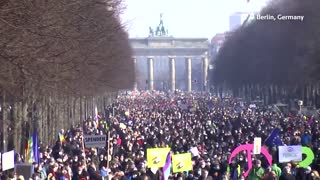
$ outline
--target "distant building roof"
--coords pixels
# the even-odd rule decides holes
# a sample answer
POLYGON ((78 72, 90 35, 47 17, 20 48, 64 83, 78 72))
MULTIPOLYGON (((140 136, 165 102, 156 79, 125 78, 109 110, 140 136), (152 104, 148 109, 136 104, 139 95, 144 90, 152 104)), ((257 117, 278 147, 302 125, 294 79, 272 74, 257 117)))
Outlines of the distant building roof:
POLYGON ((216 44, 220 42, 224 41, 227 35, 227 33, 219 33, 215 35, 211 40, 211 44, 216 44))
POLYGON ((236 12, 232 14, 231 15, 231 16, 236 15, 241 15, 254 14, 259 12, 253 11, 248 11, 246 12, 236 12))

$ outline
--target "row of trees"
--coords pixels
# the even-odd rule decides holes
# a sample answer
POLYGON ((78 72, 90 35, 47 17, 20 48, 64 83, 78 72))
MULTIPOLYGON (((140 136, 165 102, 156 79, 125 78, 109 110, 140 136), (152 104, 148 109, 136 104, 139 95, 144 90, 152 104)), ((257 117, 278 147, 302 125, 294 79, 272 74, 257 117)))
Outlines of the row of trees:
MULTIPOLYGON (((121 0, 50 0, 46 1, 40 0, 23 1, 19 0, 2 0, 0 4, 0 78, 2 125, 2 139, 9 139, 10 149, 14 148, 19 151, 23 149, 25 133, 35 130, 39 132, 41 141, 47 144, 55 140, 59 129, 77 124, 92 113, 94 108, 93 104, 98 104, 99 110, 103 109, 118 90, 132 88, 134 80, 134 69, 128 37, 120 21, 119 16, 123 9, 121 0)), ((7 144, 2 142, 2 147, 6 150, 7 144)))
POLYGON ((315 98, 319 94, 320 60, 320 29, 318 28, 320 21, 320 12, 317 10, 320 6, 320 2, 316 0, 305 1, 293 0, 272 0, 270 4, 261 11, 259 15, 271 15, 275 17, 279 15, 300 16, 304 16, 303 21, 299 20, 255 20, 241 27, 233 32, 230 32, 223 46, 214 61, 213 81, 217 86, 230 88, 237 94, 243 94, 245 89, 249 91, 260 92, 262 88, 270 96, 276 96, 288 98, 302 98, 313 103, 309 97, 315 98))

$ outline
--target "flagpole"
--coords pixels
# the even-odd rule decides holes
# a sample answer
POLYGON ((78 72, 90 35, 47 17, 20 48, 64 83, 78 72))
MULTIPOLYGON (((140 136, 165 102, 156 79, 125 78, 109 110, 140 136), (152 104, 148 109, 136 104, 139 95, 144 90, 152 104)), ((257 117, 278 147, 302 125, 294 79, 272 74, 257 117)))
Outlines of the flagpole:
POLYGON ((24 162, 27 163, 28 154, 29 148, 29 138, 28 136, 25 142, 24 158, 24 162))
POLYGON ((110 149, 110 129, 108 132, 107 142, 108 140, 107 145, 107 169, 109 169, 109 163, 110 149))

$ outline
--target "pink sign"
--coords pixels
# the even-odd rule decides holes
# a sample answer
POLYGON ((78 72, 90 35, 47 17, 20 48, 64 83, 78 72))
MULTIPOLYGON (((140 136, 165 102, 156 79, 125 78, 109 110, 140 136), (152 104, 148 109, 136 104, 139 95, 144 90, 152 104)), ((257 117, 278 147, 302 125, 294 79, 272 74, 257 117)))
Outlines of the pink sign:
MULTIPOLYGON (((252 161, 251 152, 253 151, 254 147, 254 145, 252 144, 244 144, 246 145, 241 145, 234 150, 231 154, 229 158, 229 164, 231 163, 233 158, 239 153, 242 151, 246 151, 248 163, 248 169, 244 174, 245 178, 246 177, 249 175, 250 171, 252 168, 252 161)), ((266 148, 262 146, 261 149, 261 154, 263 154, 266 158, 270 166, 272 165, 272 157, 269 153, 266 148)))

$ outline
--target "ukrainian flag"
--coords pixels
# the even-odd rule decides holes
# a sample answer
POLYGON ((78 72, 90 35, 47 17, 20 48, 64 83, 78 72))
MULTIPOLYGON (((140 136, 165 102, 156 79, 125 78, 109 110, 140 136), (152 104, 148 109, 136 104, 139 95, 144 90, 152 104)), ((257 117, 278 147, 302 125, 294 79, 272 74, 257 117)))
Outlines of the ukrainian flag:
POLYGON ((26 144, 25 151, 25 162, 28 163, 32 163, 34 162, 39 163, 40 161, 40 159, 39 154, 40 154, 38 146, 38 136, 36 132, 34 132, 32 136, 28 138, 28 140, 26 144))
POLYGON ((65 138, 63 134, 59 133, 59 139, 61 143, 65 143, 66 142, 65 138))

